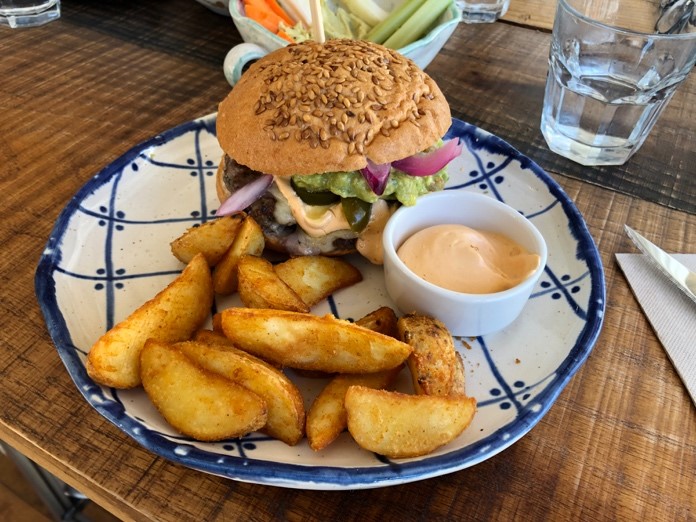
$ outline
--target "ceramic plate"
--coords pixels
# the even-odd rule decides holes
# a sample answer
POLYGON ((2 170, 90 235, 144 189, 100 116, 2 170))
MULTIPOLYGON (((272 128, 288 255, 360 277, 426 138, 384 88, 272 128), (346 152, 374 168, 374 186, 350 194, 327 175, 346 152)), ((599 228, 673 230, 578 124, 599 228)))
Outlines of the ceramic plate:
MULTIPOLYGON (((36 272, 36 291, 51 335, 60 356, 80 392, 97 411, 147 449, 163 457, 198 470, 238 480, 279 486, 313 489, 357 489, 400 484, 449 473, 475 465, 509 447, 540 420, 590 352, 602 325, 606 293, 600 257, 580 213, 562 189, 538 166, 498 138, 462 121, 454 120, 448 137, 458 137, 465 143, 463 153, 451 163, 448 189, 480 192, 508 203, 530 219, 546 238, 549 251, 547 268, 521 316, 504 331, 480 338, 455 339, 467 367, 467 392, 478 400, 478 410, 471 426, 456 440, 423 458, 389 460, 360 449, 346 432, 324 451, 314 453, 304 441, 293 448, 255 432, 244 438, 204 444, 179 435, 166 424, 141 389, 123 391, 102 387, 89 380, 84 367, 86 355, 94 340, 171 281, 183 267, 170 253, 169 242, 193 225, 212 219, 216 208, 215 173, 221 154, 215 135, 215 114, 172 129, 130 150, 88 182, 69 203, 59 217, 36 272)), ((392 305, 385 291, 381 268, 355 258, 350 259, 362 270, 364 281, 337 293, 313 309, 314 314, 332 313, 345 319, 358 318, 380 306, 392 305)), ((309 405, 325 381, 321 379, 304 379, 291 374, 309 405)), ((235 296, 217 300, 216 311, 237 304, 235 296)), ((398 386, 408 388, 406 371, 398 386)))

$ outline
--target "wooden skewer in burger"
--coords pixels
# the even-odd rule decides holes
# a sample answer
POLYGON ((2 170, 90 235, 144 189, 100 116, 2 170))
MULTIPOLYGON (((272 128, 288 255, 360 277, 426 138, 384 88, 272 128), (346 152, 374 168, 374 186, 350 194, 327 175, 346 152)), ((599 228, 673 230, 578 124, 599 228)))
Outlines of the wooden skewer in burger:
POLYGON ((376 264, 381 263, 381 233, 389 217, 399 205, 413 205, 422 194, 443 189, 447 180, 446 165, 462 151, 458 140, 441 141, 451 122, 449 105, 435 82, 412 61, 390 49, 370 42, 350 40, 330 40, 324 43, 309 41, 278 49, 252 64, 219 107, 216 132, 224 154, 217 173, 217 191, 222 204, 216 215, 226 215, 245 209, 263 228, 268 248, 291 255, 342 255, 356 250, 376 264))

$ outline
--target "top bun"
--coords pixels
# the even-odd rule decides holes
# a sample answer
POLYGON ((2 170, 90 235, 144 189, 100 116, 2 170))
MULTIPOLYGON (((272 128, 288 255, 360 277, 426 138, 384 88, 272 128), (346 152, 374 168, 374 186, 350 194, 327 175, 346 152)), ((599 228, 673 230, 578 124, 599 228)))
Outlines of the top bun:
POLYGON ((384 46, 364 41, 337 39, 321 44, 311 41, 286 46, 267 55, 253 64, 218 107, 217 136, 222 149, 237 162, 257 171, 278 176, 357 170, 366 167, 368 158, 376 164, 388 163, 423 151, 443 136, 451 124, 449 105, 436 83, 411 60, 384 46))

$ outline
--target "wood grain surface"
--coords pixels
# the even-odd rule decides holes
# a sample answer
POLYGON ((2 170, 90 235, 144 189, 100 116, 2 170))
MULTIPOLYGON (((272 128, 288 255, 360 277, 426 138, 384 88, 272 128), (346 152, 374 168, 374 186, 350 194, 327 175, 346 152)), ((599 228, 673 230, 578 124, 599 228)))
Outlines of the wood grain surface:
POLYGON ((537 426, 507 450, 470 469, 407 485, 361 491, 319 492, 246 484, 208 475, 156 457, 94 411, 73 384, 50 339, 33 288, 34 271, 59 211, 89 178, 134 145, 180 123, 212 112, 229 89, 220 70, 224 54, 240 38, 231 22, 190 0, 89 2, 65 0, 62 20, 40 28, 14 32, 0 27, 0 223, 0 437, 124 520, 192 521, 261 520, 695 520, 696 516, 696 410, 616 265, 614 253, 635 251, 622 231, 624 223, 660 239, 667 251, 693 252, 696 241, 696 79, 692 76, 673 100, 641 151, 625 167, 585 169, 549 152, 538 129, 549 41, 548 33, 514 24, 461 25, 428 70, 444 90, 454 115, 501 136, 549 171, 579 207, 599 248, 605 269, 608 303, 604 327, 593 352, 537 426))
MULTIPOLYGON (((597 0, 594 13, 615 13, 616 25, 646 32, 652 32, 660 12, 659 10, 660 0, 616 0, 597 0)), ((509 9, 503 20, 527 26, 548 30, 552 29, 557 6, 557 0, 511 0, 509 9)))

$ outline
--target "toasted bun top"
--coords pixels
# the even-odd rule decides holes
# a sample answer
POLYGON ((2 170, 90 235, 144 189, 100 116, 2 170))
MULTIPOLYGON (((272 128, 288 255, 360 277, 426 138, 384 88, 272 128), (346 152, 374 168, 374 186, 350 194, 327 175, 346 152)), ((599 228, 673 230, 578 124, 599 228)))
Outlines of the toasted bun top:
POLYGON ((355 170, 366 167, 368 158, 379 165, 404 158, 428 148, 445 134, 451 123, 449 105, 435 82, 413 62, 395 51, 374 43, 350 40, 330 40, 323 44, 310 41, 285 47, 266 55, 251 66, 220 105, 217 122, 217 136, 223 150, 238 162, 260 172, 279 176, 355 170))

